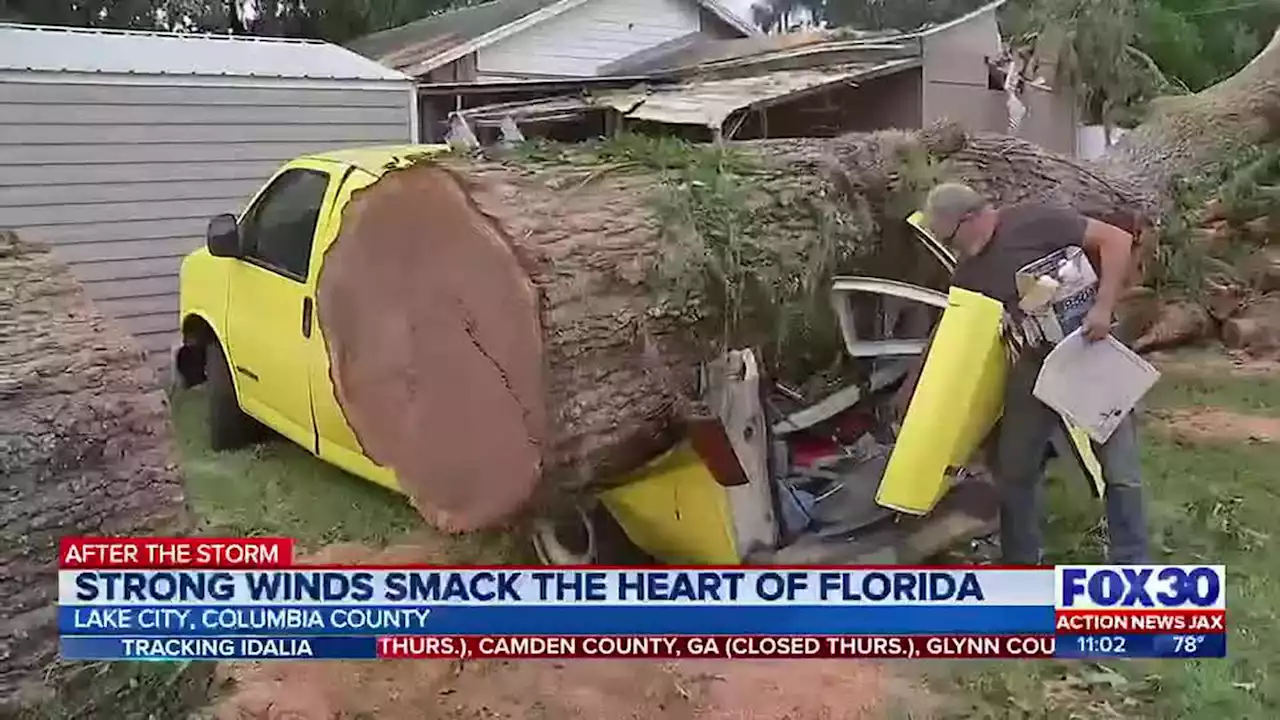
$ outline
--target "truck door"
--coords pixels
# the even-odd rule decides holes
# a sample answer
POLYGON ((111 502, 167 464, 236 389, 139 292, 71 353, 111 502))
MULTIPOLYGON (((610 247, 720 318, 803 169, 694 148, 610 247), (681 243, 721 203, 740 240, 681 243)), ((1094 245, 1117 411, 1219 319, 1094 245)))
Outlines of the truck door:
POLYGON ((228 356, 239 387, 240 403, 246 412, 297 443, 315 451, 315 435, 310 396, 307 347, 314 324, 313 278, 309 270, 316 227, 334 178, 327 163, 296 162, 274 178, 240 219, 244 258, 231 271, 228 302, 228 356))
MULTIPOLYGON (((393 489, 399 489, 393 470, 377 465, 367 456, 347 421, 338 401, 338 394, 333 381, 333 371, 322 327, 318 316, 315 320, 308 352, 310 360, 309 373, 319 456, 326 461, 360 477, 393 489)), ((337 184, 332 201, 327 205, 326 216, 321 219, 311 260, 313 277, 318 278, 327 253, 341 230, 342 214, 353 194, 375 182, 377 177, 363 170, 351 167, 337 184)))

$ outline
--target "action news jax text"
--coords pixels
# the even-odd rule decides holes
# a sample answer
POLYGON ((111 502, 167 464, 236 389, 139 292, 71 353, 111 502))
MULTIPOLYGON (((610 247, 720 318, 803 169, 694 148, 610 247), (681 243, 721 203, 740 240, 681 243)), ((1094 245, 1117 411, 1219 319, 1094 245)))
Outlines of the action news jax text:
POLYGON ((574 658, 1189 658, 1226 657, 1225 572, 1222 566, 1060 566, 1051 568, 877 567, 584 568, 395 566, 359 567, 294 564, 292 543, 286 539, 67 538, 61 546, 58 612, 64 660, 221 660, 429 658, 475 659, 574 658))

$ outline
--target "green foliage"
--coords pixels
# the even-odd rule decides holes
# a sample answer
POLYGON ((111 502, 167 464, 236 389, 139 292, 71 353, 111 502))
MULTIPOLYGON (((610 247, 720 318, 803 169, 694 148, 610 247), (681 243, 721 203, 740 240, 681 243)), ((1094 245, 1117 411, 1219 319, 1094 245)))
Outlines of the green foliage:
POLYGON ((1174 189, 1173 208, 1160 230, 1153 265, 1149 268, 1147 281, 1160 295, 1198 297, 1202 291, 1206 274, 1207 255, 1204 244, 1197 235, 1199 228, 1195 220, 1196 211, 1203 205, 1205 194, 1201 189, 1186 183, 1181 183, 1174 189))
MULTIPOLYGON (((829 304, 830 279, 853 243, 844 242, 851 229, 836 219, 848 214, 819 192, 807 193, 793 182, 771 182, 779 173, 754 157, 724 146, 689 143, 677 138, 625 134, 585 146, 590 170, 580 184, 606 173, 640 170, 658 177, 650 200, 655 224, 661 234, 662 252, 649 273, 657 301, 655 313, 697 325, 702 331, 694 334, 715 353, 727 347, 757 347, 774 373, 799 377, 827 369, 840 358, 838 327, 829 304)), ((536 142, 524 144, 517 151, 526 162, 556 162, 585 149, 536 142)))
POLYGON ((1169 76, 1176 77, 1193 91, 1202 89, 1234 73, 1264 48, 1280 21, 1280 0, 1144 0, 1141 6, 1142 20, 1138 45, 1150 55, 1169 76))
POLYGON ((1140 30, 1139 0, 1032 0, 1011 7, 1005 17, 1006 26, 1012 31, 1015 46, 1033 48, 1038 55, 1057 63, 1057 82, 1073 86, 1081 99, 1082 109, 1089 124, 1133 124, 1131 108, 1140 107, 1155 96, 1177 91, 1178 87, 1164 76, 1156 62, 1137 47, 1140 30))
POLYGON ((1232 166, 1227 168, 1228 175, 1218 192, 1228 220, 1236 225, 1259 217, 1276 215, 1280 210, 1275 183, 1280 180, 1280 147, 1252 147, 1232 166))
POLYGON ((1161 294, 1198 295, 1207 279, 1221 274, 1238 280, 1240 261, 1255 249, 1244 224, 1257 218, 1280 218, 1280 146, 1246 146, 1198 175, 1179 179, 1173 189, 1173 202, 1161 228, 1150 281, 1161 294), (1211 253, 1206 233, 1215 232, 1203 227, 1204 209, 1211 199, 1220 201, 1222 215, 1228 224, 1226 241, 1216 243, 1217 249, 1211 253))

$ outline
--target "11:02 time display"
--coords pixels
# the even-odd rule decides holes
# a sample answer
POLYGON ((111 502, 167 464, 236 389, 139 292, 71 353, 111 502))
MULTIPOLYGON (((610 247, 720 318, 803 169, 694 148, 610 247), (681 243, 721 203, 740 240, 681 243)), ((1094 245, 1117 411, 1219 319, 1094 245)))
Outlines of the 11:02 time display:
POLYGON ((1083 654, 1118 655, 1126 655, 1126 644, 1127 638, 1122 636, 1094 635, 1081 635, 1074 638, 1077 651, 1083 654))

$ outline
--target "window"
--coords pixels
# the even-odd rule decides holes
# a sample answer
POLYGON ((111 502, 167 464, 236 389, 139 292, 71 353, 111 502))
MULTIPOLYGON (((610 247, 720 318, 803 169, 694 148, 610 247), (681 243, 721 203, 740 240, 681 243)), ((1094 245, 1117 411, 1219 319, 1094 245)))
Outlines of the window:
POLYGON ((294 168, 279 176, 268 188, 246 217, 243 230, 246 244, 246 256, 260 264, 299 281, 306 281, 315 230, 330 177, 324 172, 294 168))

